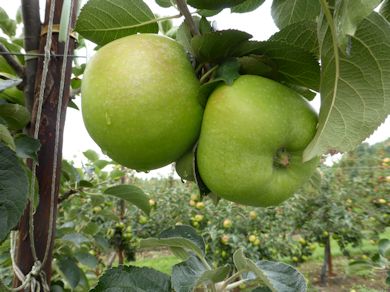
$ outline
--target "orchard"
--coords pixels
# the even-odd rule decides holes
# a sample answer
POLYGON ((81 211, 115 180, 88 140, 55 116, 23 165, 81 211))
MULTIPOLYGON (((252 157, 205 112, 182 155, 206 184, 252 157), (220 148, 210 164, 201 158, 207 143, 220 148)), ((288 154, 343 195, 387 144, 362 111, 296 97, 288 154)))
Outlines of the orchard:
MULTIPOLYGON (((390 0, 353 0, 159 0, 153 1, 131 0, 67 0, 22 0, 14 18, 0 8, 0 291, 300 291, 312 291, 313 280, 299 270, 321 249, 323 257, 319 283, 324 286, 336 274, 331 251, 336 247, 348 261, 348 270, 357 273, 379 273, 378 288, 390 284, 390 240, 388 236, 390 220, 390 140, 371 146, 363 142, 386 120, 390 112, 390 0), (86 130, 105 156, 85 149, 82 165, 62 157, 63 136, 67 110, 80 110, 86 130), (225 13, 232 15, 258 12, 267 4, 278 31, 265 40, 257 40, 247 32, 236 28, 218 29, 218 17, 225 13), (144 252, 167 252, 176 258, 168 272, 139 265, 138 257, 144 252), (140 179, 138 174, 171 165, 181 180, 173 172, 165 179, 140 179), (342 158, 331 166, 324 161, 335 153, 343 153, 342 158), (355 249, 369 244, 372 248, 359 253, 355 249), (319 110, 314 109, 313 100, 319 100, 319 110), (92 56, 81 56, 93 50, 92 56)), ((261 27, 266 25, 259 16, 253 26, 261 27)))

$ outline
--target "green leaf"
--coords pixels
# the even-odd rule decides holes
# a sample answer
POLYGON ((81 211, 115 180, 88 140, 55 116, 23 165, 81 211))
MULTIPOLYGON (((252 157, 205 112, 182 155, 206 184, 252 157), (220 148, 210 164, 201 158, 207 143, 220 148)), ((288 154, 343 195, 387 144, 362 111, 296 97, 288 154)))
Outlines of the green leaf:
POLYGON ((316 56, 319 56, 319 50, 317 34, 317 24, 313 21, 303 21, 291 24, 285 27, 270 37, 269 41, 278 41, 287 43, 293 46, 298 47, 312 53, 316 56))
MULTIPOLYGON (((6 79, 0 78, 0 92, 5 90, 5 89, 13 87, 19 85, 22 81, 22 79, 18 78, 8 78, 6 79)), ((4 76, 0 76, 1 77, 3 77, 4 76)))
POLYGON ((148 215, 150 212, 149 198, 143 191, 143 190, 133 185, 129 185, 121 184, 123 185, 119 185, 111 187, 105 190, 104 193, 124 200, 136 206, 148 215))
POLYGON ((61 273, 62 275, 63 273, 64 278, 73 290, 77 287, 80 282, 82 276, 80 275, 83 273, 79 267, 77 265, 73 259, 69 258, 65 257, 67 258, 61 258, 57 259, 57 265, 61 273))
POLYGON ((211 23, 205 18, 207 17, 202 17, 199 22, 199 30, 201 34, 212 32, 213 30, 211 23))
POLYGON ((221 12, 224 9, 211 10, 203 9, 199 9, 198 12, 198 14, 205 17, 209 17, 214 16, 221 12))
POLYGON ((172 1, 170 0, 155 0, 156 3, 160 6, 164 8, 167 8, 172 6, 172 1))
POLYGON ((232 7, 237 5, 247 0, 188 0, 187 3, 193 7, 196 8, 201 9, 214 10, 232 7))
POLYGON ((257 75, 271 78, 274 71, 277 70, 276 67, 277 65, 268 56, 262 55, 250 55, 239 58, 240 66, 240 71, 243 75, 247 74, 252 75, 257 75))
POLYGON ((92 269, 96 268, 99 263, 98 259, 94 256, 87 252, 76 252, 74 255, 77 260, 82 264, 92 269))
POLYGON ((224 81, 226 84, 231 85, 240 75, 239 73, 240 65, 239 61, 236 59, 229 59, 220 65, 219 64, 216 74, 216 79, 224 81))
POLYGON ((92 163, 101 170, 105 168, 108 165, 112 163, 111 161, 103 160, 97 160, 92 163))
POLYGON ((223 30, 221 31, 211 32, 201 35, 193 37, 191 41, 192 48, 195 55, 200 62, 211 62, 217 63, 225 60, 229 58, 235 56, 236 47, 240 44, 248 40, 253 36, 245 32, 237 30, 223 30))
POLYGON ((107 271, 100 278, 98 284, 91 292, 116 291, 121 291, 158 292, 167 292, 171 291, 170 276, 150 268, 130 266, 119 266, 118 268, 114 268, 107 271))
POLYGON ((8 291, 10 290, 3 284, 1 280, 0 281, 0 291, 5 291, 3 292, 8 291))
POLYGON ((307 288, 305 278, 296 270, 293 267, 283 263, 273 262, 264 260, 256 263, 245 257, 241 249, 234 252, 233 259, 234 263, 239 271, 250 272, 247 278, 252 279, 259 279, 269 288, 274 292, 288 292, 292 291, 301 292, 299 291, 305 292, 307 288))
POLYGON ((341 52, 333 42, 332 34, 324 18, 320 19, 320 39, 322 69, 321 76, 321 106, 318 129, 314 138, 304 151, 304 160, 307 161, 316 156, 326 153, 330 150, 347 151, 353 148, 367 137, 383 122, 390 111, 390 59, 390 23, 377 13, 373 13, 359 25, 354 36, 351 36, 350 51, 348 55, 341 52))
POLYGON ((95 241, 97 247, 101 249, 106 253, 108 253, 110 250, 110 244, 108 240, 103 236, 98 234, 94 237, 95 241))
MULTIPOLYGON (((10 42, 7 38, 1 37, 0 38, 0 42, 6 47, 8 51, 12 52, 21 53, 23 49, 23 39, 12 38, 12 42, 10 42)), ((23 54, 19 56, 15 56, 19 61, 22 64, 26 63, 25 62, 23 54)), ((12 68, 12 72, 7 72, 14 75, 15 75, 15 73, 13 69, 12 68)))
POLYGON ((390 21, 390 0, 385 0, 382 4, 379 11, 380 14, 385 17, 387 21, 390 21))
MULTIPOLYGON (((24 106, 25 102, 24 95, 23 91, 20 90, 16 87, 12 87, 10 88, 3 90, 5 91, 0 92, 0 99, 3 99, 10 103, 14 103, 17 104, 24 106)), ((0 64, 1 62, 1 57, 0 59, 0 64)))
POLYGON ((6 103, 8 104, 0 104, 0 117, 4 119, 8 126, 11 130, 18 130, 22 129, 29 123, 30 119, 30 115, 27 109, 23 106, 16 104, 12 104, 6 103))
POLYGON ((272 16, 276 25, 281 29, 293 23, 299 22, 307 20, 311 21, 315 21, 317 16, 320 14, 320 2, 311 0, 273 0, 271 11, 272 16))
POLYGON ((192 255, 185 261, 180 263, 173 266, 171 279, 172 283, 172 287, 175 291, 182 292, 188 292, 192 291, 197 287, 204 283, 215 283, 223 281, 228 275, 230 271, 230 267, 226 265, 227 266, 220 267, 213 270, 208 270, 198 258, 192 255))
POLYGON ((72 74, 76 76, 74 77, 78 77, 83 74, 86 67, 86 64, 84 63, 82 64, 77 66, 73 66, 72 69, 72 74))
POLYGON ((2 143, 4 144, 13 150, 15 150, 15 145, 14 140, 12 136, 7 127, 6 127, 2 124, 0 124, 0 143, 2 143))
POLYGON ((37 162, 38 161, 38 157, 37 153, 39 150, 41 145, 39 140, 35 139, 24 134, 20 134, 15 137, 16 152, 17 156, 23 159, 30 158, 37 162))
POLYGON ((19 219, 23 213, 28 199, 28 184, 29 186, 27 175, 19 163, 15 153, 9 148, 2 143, 0 143, 0 219, 0 242, 2 242, 10 230, 18 223, 19 219))
POLYGON ((247 0, 242 3, 231 8, 231 12, 234 13, 244 13, 252 11, 256 9, 262 5, 265 1, 266 0, 247 0))
POLYGON ((126 36, 138 33, 158 33, 158 26, 154 15, 148 6, 141 0, 134 0, 130 1, 126 0, 112 0, 108 1, 104 0, 90 0, 82 8, 76 23, 75 31, 79 32, 83 37, 101 46, 116 39, 126 36))
POLYGON ((88 224, 83 227, 81 231, 86 234, 88 235, 95 236, 100 230, 102 226, 94 222, 89 222, 88 224))
MULTIPOLYGON (((140 242, 140 246, 145 248, 150 247, 173 247, 176 255, 177 254, 181 259, 185 258, 185 253, 183 252, 189 251, 194 253, 203 258, 203 254, 202 250, 200 250, 198 246, 191 241, 190 240, 178 237, 174 237, 172 238, 152 238, 142 239, 140 242), (178 249, 180 248, 181 250, 178 249)), ((189 253, 188 252, 187 255, 187 259, 189 255, 189 253)))
POLYGON ((179 27, 176 34, 176 41, 182 45, 185 50, 193 55, 193 50, 191 45, 191 41, 192 37, 190 30, 187 24, 183 20, 183 22, 179 27))
MULTIPOLYGON (((162 21, 160 21, 158 22, 159 30, 160 33, 164 35, 165 35, 172 29, 173 25, 172 20, 170 19, 166 19, 162 21)), ((155 16, 158 17, 158 15, 155 16)))
POLYGON ((99 156, 97 152, 93 150, 90 149, 85 151, 84 150, 83 154, 86 158, 92 162, 94 162, 98 160, 99 158, 99 156))
POLYGON ((381 239, 378 244, 378 246, 379 254, 383 257, 389 260, 390 260, 390 240, 388 239, 381 239))
POLYGON ((347 48, 349 37, 355 34, 358 24, 372 12, 374 8, 378 6, 382 0, 346 0, 342 1, 339 1, 337 6, 336 6, 334 19, 335 23, 336 32, 338 40, 339 45, 343 51, 347 48))
POLYGON ((300 86, 295 84, 291 84, 284 82, 283 83, 284 85, 294 90, 298 93, 303 97, 310 101, 311 101, 316 97, 317 93, 305 87, 300 86))
POLYGON ((203 237, 198 234, 195 229, 190 226, 186 225, 177 225, 177 226, 169 228, 164 230, 159 234, 159 238, 168 238, 181 237, 189 240, 196 244, 201 250, 203 255, 205 251, 205 243, 203 237))
POLYGON ((256 266, 260 269, 267 279, 271 286, 267 286, 273 291, 278 292, 287 292, 291 291, 302 292, 306 292, 307 287, 305 277, 293 267, 289 265, 283 263, 267 261, 268 260, 263 260, 256 262, 256 266))
POLYGON ((91 241, 89 238, 82 234, 78 233, 67 233, 69 234, 65 234, 61 239, 65 241, 67 241, 73 243, 76 247, 80 247, 82 243, 86 243, 91 241))
POLYGON ((16 23, 14 20, 10 19, 8 15, 4 9, 0 7, 0 28, 6 35, 10 36, 14 36, 16 32, 16 23))
POLYGON ((190 292, 194 290, 198 285, 198 281, 201 277, 207 270, 199 259, 195 256, 191 255, 186 261, 180 263, 173 266, 172 271, 171 279, 172 283, 172 287, 174 291, 181 292, 190 292))
POLYGON ((263 42, 251 41, 242 44, 236 49, 238 54, 242 56, 254 54, 254 55, 267 56, 272 62, 270 62, 265 59, 267 65, 271 65, 273 67, 273 71, 268 77, 275 80, 309 88, 318 92, 320 81, 320 67, 315 57, 310 53, 298 47, 293 46, 283 41, 267 41, 263 42))
POLYGON ((200 258, 204 258, 205 244, 203 238, 197 234, 195 230, 191 226, 182 225, 162 231, 158 238, 148 238, 140 241, 140 246, 145 247, 165 247, 167 246, 171 248, 173 247, 173 251, 182 259, 190 257, 188 251, 196 254, 200 258))
POLYGON ((79 182, 79 186, 82 187, 87 187, 89 188, 94 186, 91 182, 84 180, 80 180, 79 182))
POLYGON ((76 110, 79 110, 78 106, 71 100, 69 100, 68 105, 69 108, 72 108, 76 110))
MULTIPOLYGON (((72 90, 73 89, 77 89, 81 88, 82 80, 80 78, 76 77, 77 78, 72 78, 71 83, 72 90)), ((71 99, 70 102, 72 101, 71 99)))
POLYGON ((63 159, 61 169, 63 177, 67 180, 71 182, 76 182, 80 180, 80 175, 73 165, 71 165, 68 161, 64 160, 63 159))
POLYGON ((17 10, 15 19, 17 24, 21 24, 23 20, 22 15, 22 10, 21 8, 23 7, 19 6, 17 10))

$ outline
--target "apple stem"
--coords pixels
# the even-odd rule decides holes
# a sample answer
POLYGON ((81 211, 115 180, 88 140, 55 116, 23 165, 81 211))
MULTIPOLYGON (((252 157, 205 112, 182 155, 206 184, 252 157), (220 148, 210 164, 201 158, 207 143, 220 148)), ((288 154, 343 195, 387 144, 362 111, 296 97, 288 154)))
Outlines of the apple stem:
POLYGON ((274 157, 274 166, 278 168, 285 168, 289 166, 290 162, 290 155, 283 146, 282 148, 278 149, 276 154, 274 157))

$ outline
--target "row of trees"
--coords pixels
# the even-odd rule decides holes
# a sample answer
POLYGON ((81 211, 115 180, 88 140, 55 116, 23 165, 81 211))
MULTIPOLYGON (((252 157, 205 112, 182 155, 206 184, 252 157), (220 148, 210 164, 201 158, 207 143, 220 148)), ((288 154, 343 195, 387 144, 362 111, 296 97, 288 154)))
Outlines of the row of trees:
MULTIPOLYGON (((369 239, 374 246, 378 241, 379 236, 390 223, 389 173, 390 169, 390 140, 371 146, 363 144, 354 151, 344 155, 341 161, 331 167, 322 165, 319 172, 296 196, 280 206, 273 208, 257 208, 247 207, 224 201, 216 204, 211 199, 199 197, 195 184, 183 183, 172 178, 143 180, 135 178, 134 174, 108 160, 100 159, 98 155, 91 150, 84 153, 88 161, 83 167, 75 167, 72 162, 63 161, 63 166, 54 258, 56 270, 54 277, 58 284, 65 274, 66 286, 82 290, 95 281, 106 268, 119 263, 125 263, 134 260, 140 238, 154 237, 162 230, 177 225, 191 225, 205 238, 206 244, 205 248, 207 258, 216 265, 231 263, 233 252, 242 247, 252 259, 282 260, 296 265, 307 260, 319 245, 325 247, 323 278, 332 271, 330 240, 334 239, 347 257, 349 248, 359 246, 364 238, 369 239), (116 199, 104 194, 110 186, 125 181, 142 188, 150 197, 148 204, 151 214, 145 206, 142 211, 124 200, 132 198, 116 199)), ((9 240, 2 244, 1 266, 6 275, 10 275, 9 240)), ((4 278, 6 283, 12 280, 4 278)))

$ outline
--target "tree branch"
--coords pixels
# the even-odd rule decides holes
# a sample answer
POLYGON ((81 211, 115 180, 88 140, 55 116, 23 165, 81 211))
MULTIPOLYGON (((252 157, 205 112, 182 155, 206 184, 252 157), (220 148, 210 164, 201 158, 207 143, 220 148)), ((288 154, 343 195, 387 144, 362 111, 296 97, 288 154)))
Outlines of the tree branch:
POLYGON ((8 50, 4 45, 0 43, 0 52, 3 53, 2 55, 7 62, 15 71, 18 76, 22 78, 24 77, 24 68, 17 60, 8 50))
MULTIPOLYGON (((22 13, 24 26, 24 47, 26 52, 28 53, 32 51, 38 51, 39 47, 40 36, 41 30, 41 23, 39 11, 39 0, 21 0, 22 9, 22 13)), ((37 62, 38 58, 31 58, 26 60, 24 88, 27 109, 28 108, 31 113, 34 96, 34 91, 37 68, 37 62)))
POLYGON ((185 21, 189 27, 192 36, 199 35, 200 33, 198 28, 193 20, 193 19, 187 5, 185 0, 176 0, 177 6, 178 9, 185 19, 185 21))
POLYGON ((62 203, 62 202, 70 197, 70 196, 79 192, 78 190, 71 189, 69 190, 68 191, 64 193, 64 195, 58 198, 58 204, 62 203))

